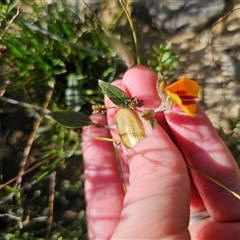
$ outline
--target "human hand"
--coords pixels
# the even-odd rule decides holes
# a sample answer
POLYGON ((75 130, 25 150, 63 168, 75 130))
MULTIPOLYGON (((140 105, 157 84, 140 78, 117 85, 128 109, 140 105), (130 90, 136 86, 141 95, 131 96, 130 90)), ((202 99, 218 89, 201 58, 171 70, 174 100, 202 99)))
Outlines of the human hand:
MULTIPOLYGON (((87 136, 99 136, 107 138, 116 137, 116 133, 107 129, 91 126, 84 128, 82 145, 85 164, 85 173, 86 177, 85 186, 87 206, 87 215, 89 239, 215 239, 239 239, 240 233, 240 201, 225 190, 192 170, 187 169, 186 163, 217 180, 239 194, 240 190, 240 177, 239 170, 233 158, 223 142, 218 136, 204 112, 198 107, 196 116, 193 118, 174 110, 158 113, 156 117, 159 124, 152 130, 147 122, 143 121, 148 136, 131 149, 120 151, 125 176, 127 184, 127 195, 124 194, 116 160, 114 148, 111 142, 97 140, 87 136), (206 210, 209 217, 200 220, 196 217, 206 210), (189 227, 189 215, 191 215, 192 223, 189 227)), ((157 75, 145 67, 137 66, 127 71, 122 80, 117 82, 129 96, 136 97, 144 102, 143 108, 155 108, 159 106, 160 100, 156 91, 156 83, 157 75)), ((115 123, 115 116, 117 109, 109 109, 107 117, 99 114, 91 116, 93 121, 111 125, 115 123)), ((106 99, 106 106, 111 106, 110 101, 106 99)))

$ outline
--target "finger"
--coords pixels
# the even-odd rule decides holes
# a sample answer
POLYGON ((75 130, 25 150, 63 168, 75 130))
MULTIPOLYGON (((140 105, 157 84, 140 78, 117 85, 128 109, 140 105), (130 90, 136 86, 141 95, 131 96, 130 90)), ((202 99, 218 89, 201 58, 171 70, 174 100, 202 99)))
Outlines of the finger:
MULTIPOLYGON (((130 185, 124 201, 124 207, 121 215, 121 219, 112 238, 117 239, 144 238, 161 239, 167 236, 172 235, 179 239, 186 239, 189 237, 187 229, 189 217, 189 205, 190 183, 186 166, 182 156, 165 131, 158 125, 153 132, 148 123, 144 122, 147 133, 147 137, 143 140, 131 150, 126 152, 130 171, 130 185), (181 223, 178 222, 181 218, 181 223)), ((149 107, 158 106, 160 102, 156 92, 156 74, 146 68, 138 66, 131 69, 123 76, 123 87, 129 96, 135 96, 143 101, 144 107, 149 107), (155 101, 155 95, 158 99, 155 101)))
MULTIPOLYGON (((93 126, 88 126, 83 129, 82 140, 82 147, 85 166, 85 174, 86 178, 85 183, 85 193, 87 204, 88 233, 90 239, 109 239, 111 236, 119 220, 121 210, 124 196, 121 179, 120 180, 113 144, 110 142, 97 140, 92 137, 97 136, 108 138, 111 138, 109 130, 102 128, 97 128, 93 126)), ((107 123, 105 116, 98 114, 92 116, 91 119, 95 122, 99 122, 103 125, 107 123)))
POLYGON ((189 234, 187 229, 189 218, 189 213, 190 183, 186 166, 182 156, 165 131, 158 125, 153 132, 148 123, 145 124, 147 137, 140 142, 132 149, 127 151, 127 155, 130 172, 130 185, 124 200, 124 204, 120 221, 111 239, 162 239, 171 236, 177 239, 189 239, 189 234))
MULTIPOLYGON (((240 176, 238 168, 235 161, 223 141, 220 139, 209 120, 203 111, 198 107, 196 116, 192 118, 174 111, 166 111, 165 116, 169 126, 179 146, 182 150, 189 165, 190 165, 220 182, 239 194, 240 192, 240 176)), ((195 172, 191 170, 193 180, 198 191, 208 211, 213 219, 217 221, 235 221, 240 219, 240 201, 228 192, 214 183, 195 172)))

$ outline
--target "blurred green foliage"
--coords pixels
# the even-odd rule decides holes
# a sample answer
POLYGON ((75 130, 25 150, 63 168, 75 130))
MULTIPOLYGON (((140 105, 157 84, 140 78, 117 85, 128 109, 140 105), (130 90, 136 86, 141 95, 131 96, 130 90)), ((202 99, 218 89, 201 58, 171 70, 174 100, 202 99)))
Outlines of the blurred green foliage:
MULTIPOLYGON (((46 218, 49 214, 48 204, 49 186, 49 174, 54 171, 58 172, 55 201, 54 208, 68 211, 68 207, 79 213, 85 209, 83 194, 83 184, 79 184, 80 171, 83 167, 80 154, 80 132, 75 132, 45 118, 40 121, 41 111, 34 110, 34 106, 47 106, 49 111, 68 110, 81 111, 88 115, 91 113, 91 105, 102 104, 103 100, 101 91, 98 85, 98 79, 103 79, 110 82, 115 78, 119 71, 125 68, 120 59, 116 57, 116 51, 108 43, 104 41, 103 32, 98 22, 80 1, 73 6, 67 5, 65 1, 53 1, 52 5, 42 1, 17 1, 7 0, 0 3, 0 9, 1 45, 4 50, 0 56, 0 85, 6 99, 13 99, 19 102, 23 102, 33 105, 32 109, 12 105, 5 101, 0 101, 1 115, 0 113, 1 131, 6 142, 2 141, 0 147, 6 147, 10 137, 10 132, 16 132, 25 125, 21 132, 24 137, 19 139, 19 158, 13 161, 13 168, 9 168, 10 154, 5 154, 1 161, 11 173, 6 175, 5 168, 0 169, 4 176, 8 175, 8 180, 17 175, 23 157, 23 153, 30 134, 36 130, 30 152, 25 167, 25 171, 39 163, 41 164, 23 178, 18 196, 12 196, 3 201, 1 213, 10 212, 24 221, 26 212, 30 213, 29 223, 20 228, 12 218, 9 224, 0 224, 1 239, 46 239, 46 218), (73 187, 71 191, 66 192, 62 184, 57 182, 60 181, 69 181, 73 187), (74 155, 78 156, 76 164, 69 163, 68 159, 74 155), (41 122, 39 126, 33 127, 37 120, 41 122), (8 201, 12 206, 10 211, 9 206, 4 204, 8 201), (40 197, 35 196, 35 192, 41 192, 40 197), (45 220, 40 223, 36 219, 41 220, 45 216, 45 220), (61 207, 61 200, 65 205, 61 207), (65 177, 66 172, 70 175, 65 177)), ((56 211, 52 219, 59 222, 54 224, 48 239, 86 239, 85 216, 76 217, 66 225, 56 211)))
POLYGON ((148 60, 148 64, 149 68, 156 72, 157 72, 161 73, 165 80, 166 79, 167 79, 175 74, 175 70, 177 66, 179 57, 171 52, 171 48, 172 44, 170 43, 169 43, 165 45, 161 44, 159 47, 155 46, 151 47, 153 48, 153 52, 148 51, 148 52, 145 53, 148 60))
MULTIPOLYGON (((20 12, 10 30, 5 33, 1 42, 6 46, 7 52, 7 58, 18 71, 13 73, 10 79, 12 83, 15 83, 14 87, 25 88, 30 96, 31 100, 37 100, 37 104, 41 105, 41 98, 50 86, 54 85, 55 91, 52 100, 53 108, 62 109, 67 109, 69 105, 75 107, 74 103, 69 104, 69 96, 75 91, 78 96, 75 103, 82 108, 85 103, 95 104, 99 99, 96 95, 97 79, 100 78, 110 81, 114 79, 119 61, 115 58, 111 57, 113 50, 103 41, 101 29, 98 28, 98 24, 92 16, 86 14, 74 12, 60 1, 56 1, 54 5, 46 5, 40 6, 30 1, 26 5, 21 7, 20 12), (68 93, 72 87, 74 91, 68 93), (34 91, 37 86, 39 91, 34 91), (67 99, 63 96, 66 95, 67 99)), ((16 7, 7 14, 8 19, 12 17, 16 12, 16 7)))

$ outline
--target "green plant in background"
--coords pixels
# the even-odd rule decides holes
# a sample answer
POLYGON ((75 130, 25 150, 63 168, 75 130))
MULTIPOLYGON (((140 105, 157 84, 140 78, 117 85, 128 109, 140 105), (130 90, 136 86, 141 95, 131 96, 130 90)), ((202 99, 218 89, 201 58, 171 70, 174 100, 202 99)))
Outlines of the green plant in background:
POLYGON ((84 213, 80 216, 75 214, 84 210, 85 206, 81 174, 83 166, 80 154, 80 131, 75 131, 66 128, 44 117, 45 113, 55 111, 64 110, 81 111, 88 115, 91 111, 91 105, 101 104, 103 100, 101 91, 98 85, 98 78, 111 81, 116 77, 119 68, 125 68, 121 62, 116 56, 116 50, 103 40, 103 32, 97 20, 85 10, 64 4, 64 1, 57 1, 49 5, 36 1, 6 1, 6 4, 0 3, 1 44, 5 48, 0 57, 1 77, 0 81, 2 101, 0 103, 1 112, 0 116, 1 130, 0 154, 1 158, 0 171, 3 176, 0 193, 2 206, 1 213, 9 213, 11 225, 3 223, 4 219, 0 217, 0 225, 1 239, 9 238, 14 239, 22 238, 33 239, 37 237, 44 238, 52 236, 52 239, 62 238, 79 239, 84 238, 86 230, 84 213), (15 216, 24 224, 20 227, 15 220, 15 216), (3 190, 5 186, 12 186, 10 192, 3 190), (68 217, 69 210, 73 212, 74 218, 68 217), (57 172, 57 176, 51 174, 57 172), (10 205, 5 202, 9 200, 10 205))
MULTIPOLYGON (((80 130, 66 128, 65 125, 75 128, 98 123, 92 123, 88 116, 91 112, 91 106, 102 104, 103 98, 102 93, 98 85, 98 79, 110 82, 126 69, 117 55, 116 50, 128 66, 132 66, 133 62, 127 51, 99 21, 97 13, 88 11, 82 8, 82 1, 74 1, 75 6, 67 5, 65 0, 58 0, 48 5, 42 1, 33 1, 7 0, 0 4, 0 25, 1 29, 0 38, 0 98, 0 131, 1 135, 0 146, 0 173, 3 177, 0 183, 0 239, 86 239, 85 203, 83 189, 83 163, 81 157, 81 147, 80 130), (60 123, 55 122, 46 117, 46 113, 60 123), (3 217, 8 218, 5 222, 3 217)), ((173 54, 171 49, 172 45, 168 43, 167 45, 153 46, 153 52, 147 52, 148 65, 153 71, 161 73, 166 80, 174 75, 178 60, 178 56, 173 54)), ((120 107, 132 109, 131 98, 124 94, 115 100, 120 102, 120 107)), ((134 30, 133 37, 137 49, 137 38, 134 30)), ((125 12, 131 21, 131 17, 126 7, 125 12)), ((237 128, 237 123, 232 123, 232 129, 237 128)), ((141 101, 132 103, 141 105, 141 101)), ((133 29, 132 21, 129 26, 133 29)))
POLYGON ((153 48, 153 53, 149 52, 147 52, 145 53, 148 60, 148 64, 149 68, 156 72, 157 72, 161 73, 164 78, 167 79, 173 75, 175 74, 175 70, 177 66, 179 57, 176 55, 172 54, 171 49, 172 44, 170 43, 166 44, 168 45, 162 45, 162 43, 159 47, 155 46, 151 47, 153 48))
POLYGON ((97 98, 93 95, 92 89, 96 89, 97 83, 96 79, 103 78, 107 81, 113 80, 119 62, 115 59, 111 58, 112 50, 102 40, 101 36, 102 32, 98 29, 98 25, 91 16, 81 14, 77 14, 73 12, 59 1, 52 6, 44 6, 40 7, 36 4, 30 3, 26 6, 33 11, 31 20, 28 12, 20 14, 14 22, 15 26, 3 36, 2 42, 6 47, 8 52, 7 56, 9 60, 13 62, 15 68, 19 70, 18 79, 10 79, 21 88, 29 88, 31 93, 31 99, 37 98, 30 87, 36 87, 36 81, 40 87, 37 92, 42 95, 42 93, 49 89, 49 85, 55 84, 54 88, 61 91, 55 91, 54 98, 57 98, 58 105, 54 108, 65 109, 72 105, 73 101, 69 105, 69 100, 63 97, 65 91, 67 96, 72 94, 69 89, 77 90, 78 98, 76 98, 79 107, 82 108, 83 104, 97 98))

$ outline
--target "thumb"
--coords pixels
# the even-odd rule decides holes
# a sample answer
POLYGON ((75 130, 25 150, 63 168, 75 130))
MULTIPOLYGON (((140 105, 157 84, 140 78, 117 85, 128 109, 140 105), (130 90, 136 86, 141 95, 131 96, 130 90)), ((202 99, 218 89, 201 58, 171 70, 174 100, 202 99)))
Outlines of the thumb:
POLYGON ((164 130, 158 125, 153 132, 146 123, 147 137, 131 150, 127 150, 127 155, 130 172, 130 184, 124 200, 124 204, 119 223, 116 228, 114 233, 111 239, 162 239, 168 237, 172 237, 175 239, 186 239, 190 238, 187 230, 189 218, 189 216, 190 181, 185 163, 180 153, 164 130))

